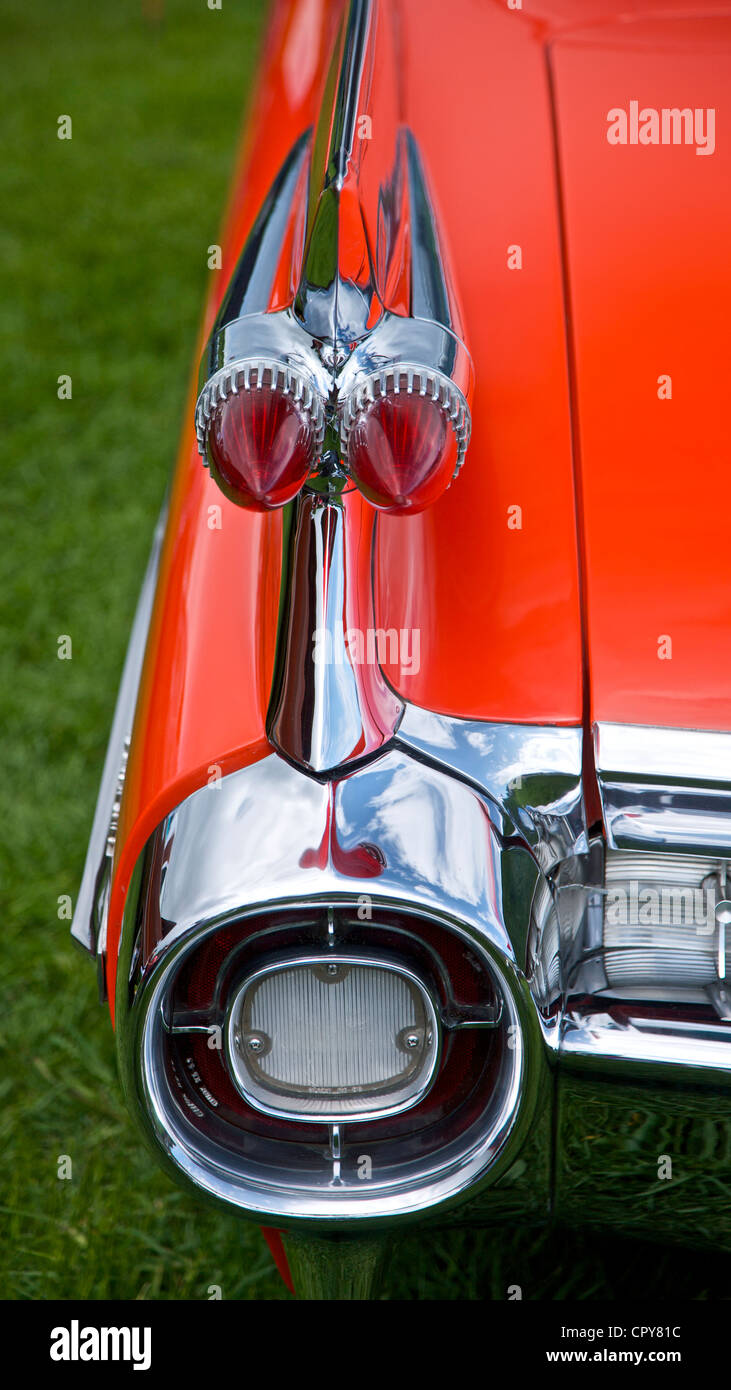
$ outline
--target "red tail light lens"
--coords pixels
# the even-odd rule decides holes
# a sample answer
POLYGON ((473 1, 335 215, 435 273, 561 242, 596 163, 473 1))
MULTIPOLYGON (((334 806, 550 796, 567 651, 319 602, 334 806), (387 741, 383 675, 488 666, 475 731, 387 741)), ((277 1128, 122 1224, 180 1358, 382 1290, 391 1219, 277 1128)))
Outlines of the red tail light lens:
POLYGON ((402 373, 385 374, 356 391, 344 409, 342 424, 346 442, 348 469, 354 481, 375 507, 390 513, 419 512, 439 498, 449 485, 460 465, 466 448, 469 420, 466 404, 457 389, 445 378, 406 370, 402 373))
POLYGON ((389 512, 418 511, 435 501, 449 485, 456 465, 457 442, 450 424, 438 405, 426 398, 397 395, 375 401, 358 419, 349 439, 348 462, 351 475, 365 495, 376 507, 389 512))
POLYGON ((256 509, 276 508, 291 500, 301 488, 308 474, 314 454, 313 432, 289 399, 271 391, 242 390, 222 402, 214 409, 209 426, 208 446, 210 462, 216 477, 231 498, 241 505, 256 509))
POLYGON ((284 369, 251 365, 231 373, 216 383, 209 383, 200 399, 198 408, 199 440, 203 445, 213 476, 226 495, 238 505, 255 510, 270 510, 283 506, 298 493, 310 472, 321 437, 322 408, 313 391, 284 369))

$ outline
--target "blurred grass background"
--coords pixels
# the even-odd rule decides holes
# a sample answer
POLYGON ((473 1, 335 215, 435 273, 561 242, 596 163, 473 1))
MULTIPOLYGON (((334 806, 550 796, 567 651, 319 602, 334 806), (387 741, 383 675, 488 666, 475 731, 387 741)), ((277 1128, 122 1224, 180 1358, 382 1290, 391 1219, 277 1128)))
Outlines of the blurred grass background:
MULTIPOLYGON (((0 986, 0 1298, 207 1298, 209 1286, 220 1285, 225 1299, 287 1298, 258 1229, 203 1207, 193 1194, 175 1188, 144 1150, 120 1100, 108 1014, 98 1006, 94 970, 70 944, 68 921, 57 918, 59 895, 76 896, 131 618, 156 517, 174 456, 206 282, 206 247, 217 240, 243 105, 256 64, 265 6, 252 0, 225 0, 221 11, 209 11, 204 0, 123 0, 92 6, 85 0, 3 0, 5 122, 2 157, 3 381, 6 388, 2 458, 0 719, 3 765, 0 781, 0 986), (56 644, 63 633, 73 638, 73 660, 58 661, 56 644), (72 116, 73 140, 57 140, 57 117, 72 116), (72 376, 72 401, 57 399, 57 377, 72 376), (74 1162, 71 1182, 56 1178, 60 1154, 74 1162)), ((388 1287, 390 1298, 504 1299, 509 1284, 520 1283, 525 1299, 728 1297, 727 1263, 700 1252, 673 1251, 594 1236, 501 1230, 409 1237, 395 1255, 388 1287)))

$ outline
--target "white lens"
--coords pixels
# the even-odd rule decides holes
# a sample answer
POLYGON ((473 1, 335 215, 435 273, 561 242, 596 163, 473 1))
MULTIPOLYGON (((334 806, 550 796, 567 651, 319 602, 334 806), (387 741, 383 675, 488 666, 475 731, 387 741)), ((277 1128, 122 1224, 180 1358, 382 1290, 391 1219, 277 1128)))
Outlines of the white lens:
POLYGON ((617 989, 661 988, 670 998, 707 987, 725 976, 727 924, 717 909, 725 896, 718 874, 719 862, 695 856, 656 854, 633 851, 608 851, 606 865, 603 942, 605 970, 609 987, 617 989))
POLYGON ((438 1053, 439 1035, 436 1014, 425 986, 406 969, 378 960, 327 955, 287 961, 249 978, 236 993, 230 1006, 227 1033, 228 1057, 234 1080, 244 1096, 260 1109, 292 1118, 338 1120, 380 1116, 414 1105, 424 1094, 434 1074, 438 1053))

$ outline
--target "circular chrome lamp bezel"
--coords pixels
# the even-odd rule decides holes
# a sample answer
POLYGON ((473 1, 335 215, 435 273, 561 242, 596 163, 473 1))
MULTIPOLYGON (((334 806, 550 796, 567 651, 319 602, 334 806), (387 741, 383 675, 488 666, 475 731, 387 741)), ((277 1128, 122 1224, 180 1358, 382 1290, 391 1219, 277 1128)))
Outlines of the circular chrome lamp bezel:
MULTIPOLYGON (((380 1139, 380 1163, 368 1182, 333 1182, 327 1165, 298 1167, 263 1161, 257 1149, 233 1147, 214 1133, 202 1133, 166 1070, 166 1004, 178 973, 194 948, 235 919, 229 914, 201 925, 158 957, 147 979, 137 988, 131 1011, 119 1022, 122 1070, 126 1091, 153 1147, 164 1154, 174 1176, 194 1183, 203 1195, 258 1220, 279 1220, 288 1225, 304 1221, 336 1226, 356 1220, 360 1223, 403 1221, 430 1210, 455 1205, 504 1171, 528 1132, 538 1095, 540 1039, 532 1005, 510 960, 498 956, 467 927, 409 905, 408 914, 416 925, 420 917, 470 941, 483 958, 503 1005, 501 1022, 504 1044, 500 1075, 479 1115, 436 1151, 389 1163, 387 1142, 380 1139)), ((262 915, 256 908, 234 918, 254 921, 262 915)), ((405 904, 385 899, 382 906, 403 911, 405 904)), ((282 911, 297 905, 282 901, 282 911)))
POLYGON ((433 367, 397 361, 367 375, 357 376, 339 400, 338 409, 342 453, 347 457, 350 436, 360 416, 379 400, 401 395, 421 397, 431 400, 443 413, 455 435, 457 454, 452 480, 456 479, 464 461, 471 435, 471 413, 464 395, 452 379, 433 367))
POLYGON ((306 424, 312 428, 315 455, 322 446, 325 427, 325 405, 310 374, 298 367, 272 356, 237 359, 221 368, 206 380, 197 399, 194 416, 197 448, 205 467, 209 467, 208 436, 211 417, 215 408, 240 391, 259 390, 277 392, 291 400, 306 424))

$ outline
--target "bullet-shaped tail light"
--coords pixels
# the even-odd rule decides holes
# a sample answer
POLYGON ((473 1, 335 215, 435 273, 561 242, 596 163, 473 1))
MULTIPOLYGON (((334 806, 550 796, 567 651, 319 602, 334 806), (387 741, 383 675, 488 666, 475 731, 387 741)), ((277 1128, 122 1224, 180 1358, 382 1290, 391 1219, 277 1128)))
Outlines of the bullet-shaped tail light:
POLYGON ((385 370, 357 385, 341 407, 341 439, 350 475, 375 508, 391 513, 417 513, 436 501, 448 487, 461 466, 469 442, 470 414, 465 398, 450 379, 433 370, 405 367, 385 370))
POLYGON ((224 494, 238 505, 255 510, 270 510, 283 506, 299 492, 313 466, 324 432, 324 404, 315 389, 297 371, 274 362, 255 361, 236 363, 213 376, 201 392, 196 409, 196 428, 199 450, 224 494))

